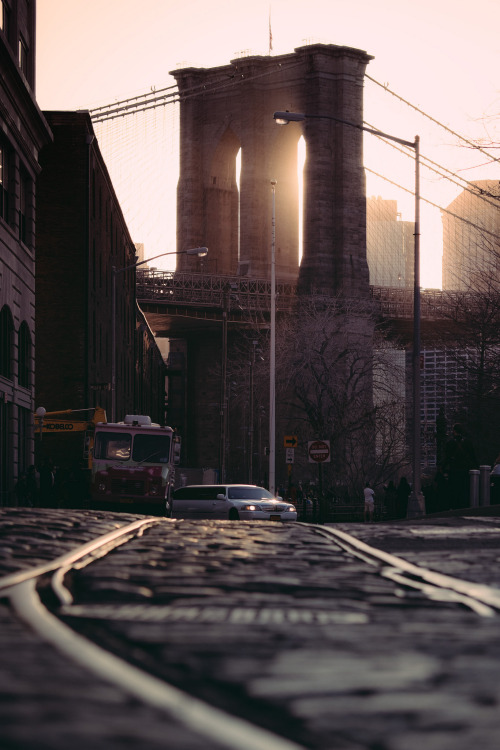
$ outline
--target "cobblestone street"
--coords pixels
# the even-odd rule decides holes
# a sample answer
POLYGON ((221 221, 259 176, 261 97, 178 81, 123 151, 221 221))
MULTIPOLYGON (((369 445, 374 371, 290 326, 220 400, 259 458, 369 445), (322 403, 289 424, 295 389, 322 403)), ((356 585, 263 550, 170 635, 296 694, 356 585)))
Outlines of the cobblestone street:
MULTIPOLYGON (((349 554, 313 527, 296 524, 157 521, 142 534, 68 577, 74 601, 58 607, 50 596, 42 596, 64 621, 91 640, 181 690, 304 748, 351 750, 469 750, 476 744, 487 750, 499 748, 500 732, 498 716, 500 653, 498 617, 483 617, 452 601, 437 601, 381 575, 384 570, 349 554)), ((6 748, 128 747, 208 748, 231 747, 199 735, 174 717, 129 696, 123 686, 102 681, 46 645, 17 618, 3 598, 1 605, 1 723, 6 748)), ((373 545, 420 563, 439 565, 442 572, 492 585, 497 582, 497 520, 459 520, 369 525, 346 524, 339 527, 373 545)), ((80 511, 37 511, 27 518, 22 510, 3 509, 0 513, 2 544, 2 575, 55 555, 133 520, 136 516, 80 511)))

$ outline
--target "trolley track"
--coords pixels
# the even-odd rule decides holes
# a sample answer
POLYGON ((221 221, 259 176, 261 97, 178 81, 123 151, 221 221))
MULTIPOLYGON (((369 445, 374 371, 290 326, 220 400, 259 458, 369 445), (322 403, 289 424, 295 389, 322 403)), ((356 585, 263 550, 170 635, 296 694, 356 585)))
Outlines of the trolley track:
POLYGON ((0 578, 0 594, 5 590, 29 580, 36 579, 55 570, 59 580, 63 573, 76 565, 83 560, 85 565, 90 563, 94 559, 106 554, 117 546, 126 543, 132 536, 143 533, 145 529, 153 525, 158 519, 148 517, 131 523, 96 538, 77 547, 73 550, 56 557, 46 562, 38 564, 30 568, 20 570, 0 578))
MULTIPOLYGON (((0 596, 9 598, 17 614, 45 640, 102 678, 115 684, 141 701, 161 710, 190 727, 217 746, 245 750, 298 750, 303 746, 234 716, 184 692, 113 654, 78 634, 45 607, 37 591, 37 581, 50 579, 51 594, 63 610, 70 610, 74 598, 64 582, 69 571, 82 568, 107 555, 118 547, 140 536, 158 524, 165 523, 162 519, 146 518, 129 524, 40 565, 5 576, 0 579, 0 596)), ((459 604, 484 617, 492 618, 500 607, 500 591, 491 587, 474 584, 419 567, 375 548, 338 529, 302 524, 317 535, 329 540, 348 553, 376 568, 379 575, 405 588, 418 590, 433 601, 459 604)))
POLYGON ((434 601, 453 602, 468 607, 479 615, 486 617, 493 617, 500 608, 500 589, 460 579, 418 566, 394 555, 373 547, 343 531, 337 529, 322 527, 314 527, 322 534, 334 539, 342 548, 370 564, 379 567, 381 575, 409 588, 417 589, 434 601))
POLYGON ((50 589, 61 605, 69 605, 74 599, 64 583, 64 578, 71 569, 85 566, 104 556, 160 521, 154 518, 139 520, 96 539, 48 562, 0 578, 0 598, 7 597, 18 616, 48 643, 101 678, 116 685, 121 689, 143 702, 163 711, 218 747, 245 750, 303 750, 302 746, 216 708, 170 685, 106 650, 76 632, 62 622, 45 607, 37 590, 37 582, 51 574, 50 589))

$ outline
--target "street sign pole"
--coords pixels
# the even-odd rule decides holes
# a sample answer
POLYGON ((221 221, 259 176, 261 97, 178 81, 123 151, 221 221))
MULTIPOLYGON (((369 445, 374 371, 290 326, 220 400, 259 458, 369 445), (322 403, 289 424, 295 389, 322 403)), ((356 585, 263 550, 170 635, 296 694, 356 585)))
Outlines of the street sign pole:
POLYGON ((326 518, 325 506, 323 492, 323 463, 319 461, 318 466, 318 487, 319 515, 319 523, 322 524, 325 522, 326 518))
POLYGON ((317 463, 318 467, 318 492, 319 514, 319 522, 324 523, 327 519, 327 514, 325 504, 325 500, 323 496, 323 471, 322 467, 323 463, 330 463, 331 459, 330 446, 330 441, 326 440, 317 440, 308 442, 308 447, 309 463, 317 463))

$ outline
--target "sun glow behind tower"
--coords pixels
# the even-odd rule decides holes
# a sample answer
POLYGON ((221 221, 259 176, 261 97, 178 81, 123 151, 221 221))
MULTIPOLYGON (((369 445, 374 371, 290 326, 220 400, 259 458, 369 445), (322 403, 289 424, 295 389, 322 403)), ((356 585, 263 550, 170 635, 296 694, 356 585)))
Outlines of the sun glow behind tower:
POLYGON ((298 185, 298 228, 299 246, 298 250, 299 264, 301 263, 303 250, 303 222, 304 200, 304 171, 306 159, 306 143, 304 138, 302 135, 298 142, 298 157, 297 161, 298 185))
MULTIPOLYGON (((147 256, 156 255, 176 247, 176 190, 179 173, 179 102, 172 102, 165 106, 94 124, 96 135, 133 240, 143 244, 147 256)), ((421 144, 421 287, 441 287, 442 225, 441 214, 472 180, 498 179, 495 157, 464 145, 463 138, 405 102, 395 98, 388 89, 367 78, 364 103, 365 124, 373 128, 397 133, 410 139, 419 132, 421 144)), ((403 221, 411 222, 413 217, 413 154, 403 154, 396 145, 380 141, 370 133, 365 133, 363 149, 367 199, 374 197, 397 202, 397 211, 403 221)), ((305 143, 301 137, 297 146, 298 213, 297 220, 298 236, 297 263, 301 262, 303 249, 303 232, 305 143)), ((241 153, 237 157, 237 178, 239 192, 241 153)), ((174 263, 165 261, 158 266, 169 270, 174 263)), ((276 175, 267 173, 266 179, 274 179, 276 175)), ((278 233, 280 217, 276 216, 278 233)))

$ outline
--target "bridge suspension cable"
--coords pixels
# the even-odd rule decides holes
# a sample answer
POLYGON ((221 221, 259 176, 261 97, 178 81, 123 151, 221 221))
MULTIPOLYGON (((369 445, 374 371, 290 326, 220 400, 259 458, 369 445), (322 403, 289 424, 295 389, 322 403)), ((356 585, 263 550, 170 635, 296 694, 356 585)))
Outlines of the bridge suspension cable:
POLYGON ((382 84, 367 74, 364 74, 366 78, 403 103, 415 111, 452 135, 489 158, 492 161, 498 162, 499 159, 483 149, 475 143, 467 139, 434 118, 430 115, 411 103, 395 92, 391 90, 384 84, 382 84))
POLYGON ((210 93, 268 76, 297 67, 301 63, 295 62, 288 64, 277 63, 276 68, 262 72, 253 76, 237 75, 237 66, 234 73, 229 80, 223 79, 209 83, 201 83, 186 89, 184 95, 180 96, 176 84, 158 90, 154 89, 144 94, 90 110, 90 114, 93 122, 97 123, 145 111, 154 108, 174 103, 194 97, 210 93))
MULTIPOLYGON (((114 184, 133 236, 147 245, 150 254, 175 245, 175 188, 178 172, 179 103, 182 99, 175 83, 89 110, 114 184)), ((465 179, 452 168, 459 164, 458 171, 471 170, 471 157, 480 152, 494 168, 499 159, 484 148, 461 135, 367 74, 366 78, 374 87, 367 87, 366 109, 380 113, 393 109, 397 118, 404 108, 410 108, 418 125, 413 132, 421 132, 420 128, 429 127, 429 133, 423 142, 428 150, 441 161, 444 154, 452 157, 447 166, 421 153, 425 184, 421 191, 421 201, 429 207, 431 228, 428 234, 433 244, 432 253, 436 256, 436 246, 440 241, 443 214, 458 220, 463 230, 456 229, 456 241, 465 246, 467 225, 499 244, 497 227, 484 224, 467 210, 461 217, 460 208, 450 205, 461 190, 470 201, 478 201, 494 215, 500 201, 495 186, 481 175, 480 183, 465 179), (464 143, 468 147, 459 154, 448 150, 464 143), (422 124, 422 117, 427 119, 427 125, 422 124), (450 135, 459 142, 450 142, 450 135)), ((411 174, 396 152, 413 159, 413 153, 387 141, 373 148, 373 137, 366 151, 365 170, 371 179, 367 186, 367 195, 376 193, 378 180, 393 186, 396 191, 381 188, 386 204, 397 203, 398 218, 411 213, 409 197, 413 194, 413 186, 402 184, 411 174), (395 149, 393 161, 387 148, 395 149)), ((226 90, 231 91, 249 81, 295 67, 300 63, 283 64, 253 76, 243 77, 236 61, 230 77, 226 74, 210 84, 195 84, 182 95, 183 100, 226 90)), ((379 214, 371 229, 371 236, 378 253, 387 243, 384 239, 384 222, 390 219, 379 214)), ((405 252, 411 252, 410 241, 405 241, 405 252)), ((374 130, 384 128, 370 125, 374 130)), ((388 255, 384 262, 387 269, 388 255)))

